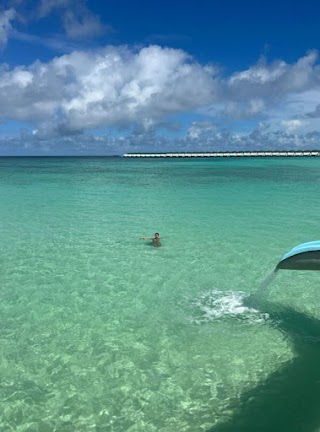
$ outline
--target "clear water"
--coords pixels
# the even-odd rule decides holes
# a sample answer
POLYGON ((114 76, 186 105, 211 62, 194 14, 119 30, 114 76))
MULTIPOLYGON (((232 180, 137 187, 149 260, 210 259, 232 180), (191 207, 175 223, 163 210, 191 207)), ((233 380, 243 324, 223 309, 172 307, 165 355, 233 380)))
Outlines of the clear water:
POLYGON ((180 160, 130 160, 113 158, 1 158, 0 166, 0 431, 31 432, 145 431, 154 432, 316 431, 320 426, 320 273, 280 271, 262 298, 250 303, 250 298, 284 253, 299 243, 319 239, 320 189, 320 159, 180 160), (137 239, 142 236, 151 236, 160 231, 163 247, 157 248, 137 239))

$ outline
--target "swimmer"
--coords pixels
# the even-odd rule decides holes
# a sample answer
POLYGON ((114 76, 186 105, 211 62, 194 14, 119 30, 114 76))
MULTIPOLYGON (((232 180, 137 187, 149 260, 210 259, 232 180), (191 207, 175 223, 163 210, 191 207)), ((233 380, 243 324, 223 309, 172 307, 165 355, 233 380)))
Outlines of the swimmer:
POLYGON ((155 247, 160 247, 161 245, 161 243, 159 233, 155 233, 154 238, 147 238, 141 237, 140 240, 150 240, 152 241, 152 245, 155 247))

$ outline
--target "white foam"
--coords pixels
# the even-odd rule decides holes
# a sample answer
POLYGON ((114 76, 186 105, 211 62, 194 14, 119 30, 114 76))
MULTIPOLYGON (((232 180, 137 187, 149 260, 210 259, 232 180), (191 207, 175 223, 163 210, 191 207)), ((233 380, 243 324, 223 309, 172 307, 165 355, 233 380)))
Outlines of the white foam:
POLYGON ((250 307, 244 305, 244 299, 247 295, 246 293, 239 291, 222 291, 214 289, 202 294, 191 302, 196 316, 191 318, 192 322, 199 324, 205 323, 227 318, 235 318, 253 323, 262 323, 269 319, 269 315, 250 307))

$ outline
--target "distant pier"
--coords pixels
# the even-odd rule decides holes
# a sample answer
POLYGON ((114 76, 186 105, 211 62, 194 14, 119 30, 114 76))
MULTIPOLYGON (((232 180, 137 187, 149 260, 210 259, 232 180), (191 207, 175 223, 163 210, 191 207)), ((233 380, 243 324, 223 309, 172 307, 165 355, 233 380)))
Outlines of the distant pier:
POLYGON ((199 153, 193 152, 177 152, 155 153, 127 153, 122 156, 128 158, 219 158, 260 157, 316 157, 320 156, 320 151, 244 151, 242 152, 203 152, 199 153))

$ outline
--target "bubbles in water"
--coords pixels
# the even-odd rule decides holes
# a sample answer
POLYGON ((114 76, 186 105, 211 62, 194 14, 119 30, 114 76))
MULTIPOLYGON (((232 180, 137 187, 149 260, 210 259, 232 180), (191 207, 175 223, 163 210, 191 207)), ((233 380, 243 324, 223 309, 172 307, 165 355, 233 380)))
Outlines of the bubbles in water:
POLYGON ((244 300, 247 295, 246 293, 239 291, 222 291, 214 289, 200 295, 191 302, 194 316, 190 318, 191 322, 198 324, 201 324, 229 318, 233 318, 251 323, 263 323, 270 318, 267 313, 263 313, 251 307, 249 307, 244 304, 244 300))

